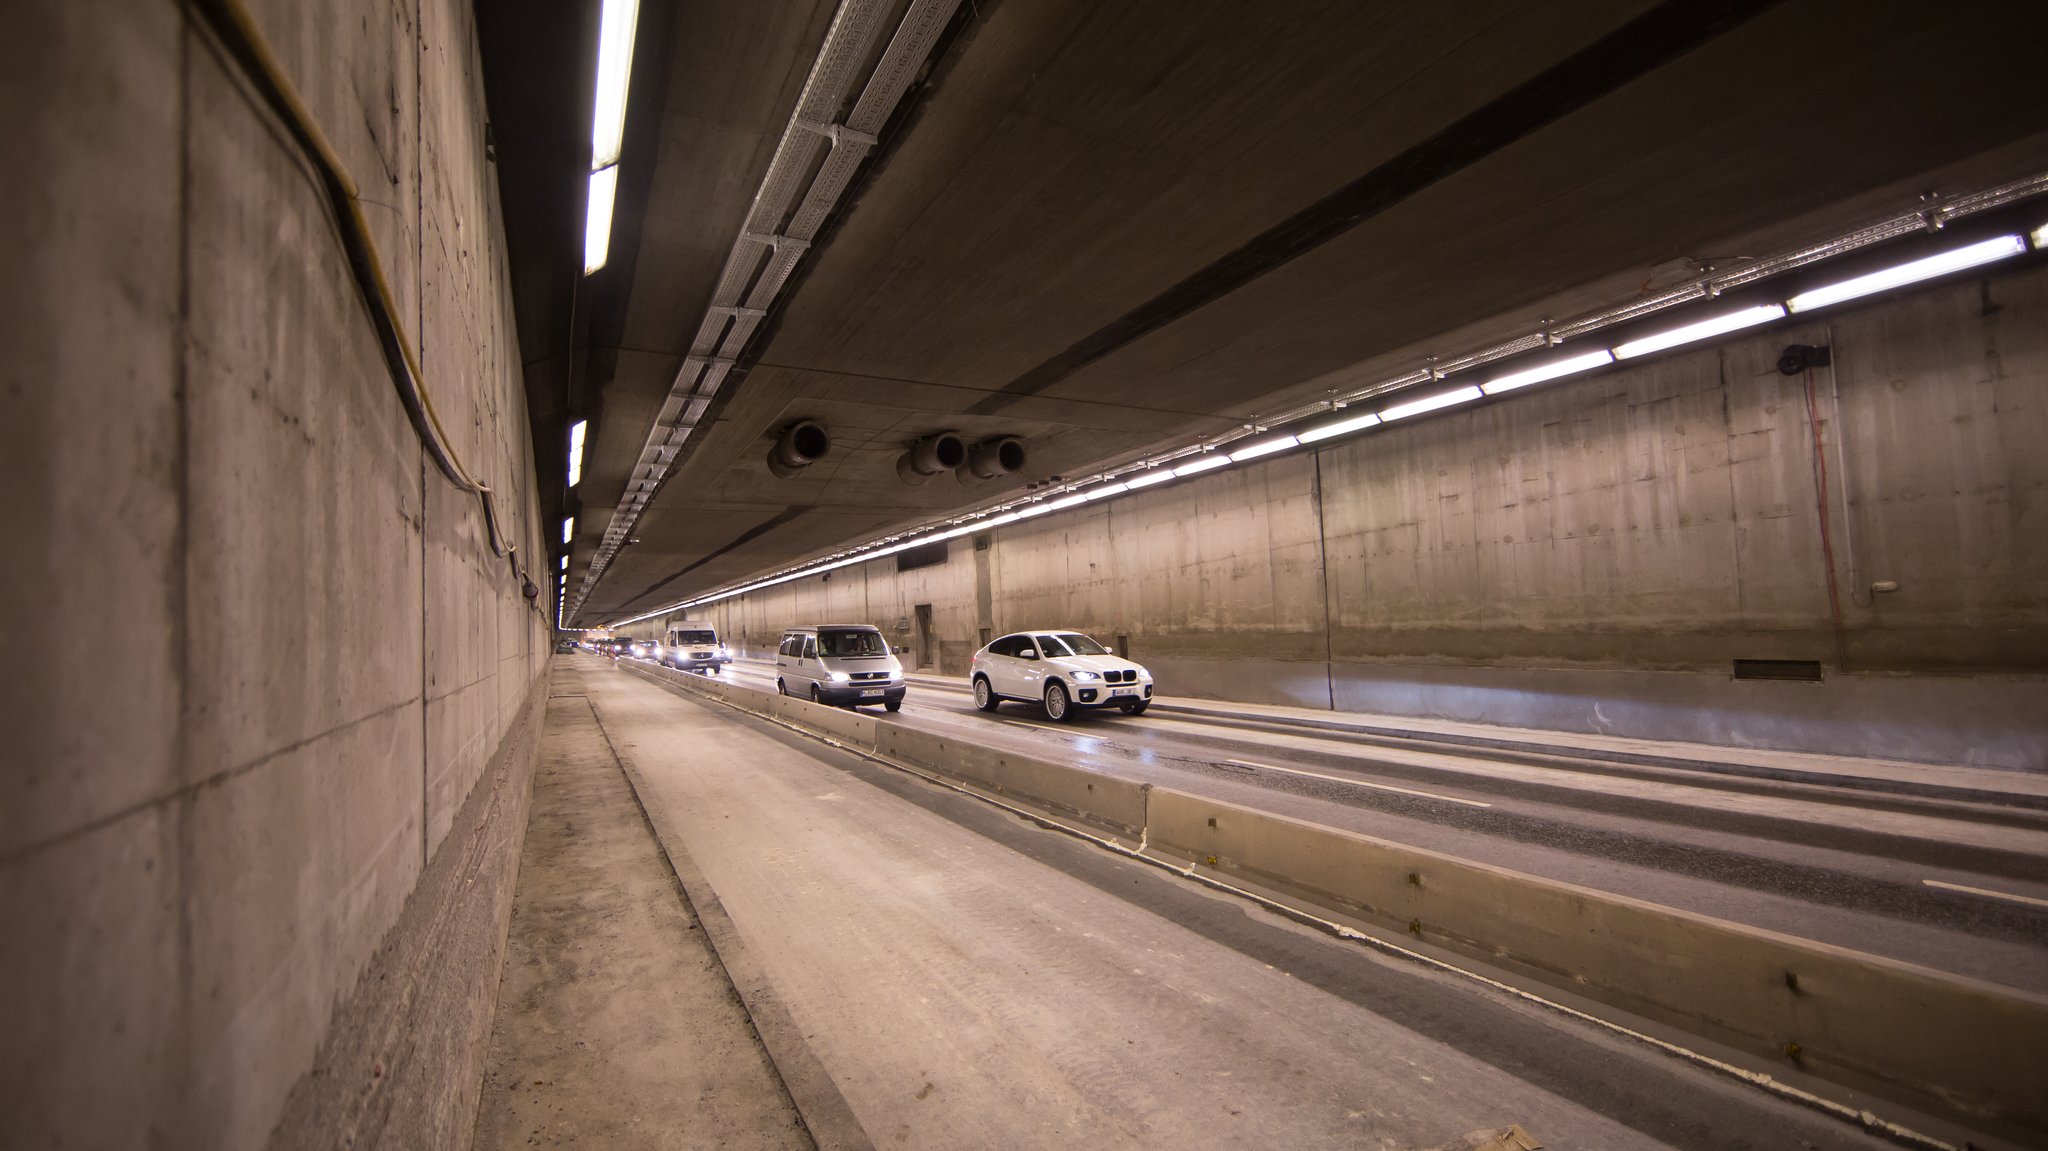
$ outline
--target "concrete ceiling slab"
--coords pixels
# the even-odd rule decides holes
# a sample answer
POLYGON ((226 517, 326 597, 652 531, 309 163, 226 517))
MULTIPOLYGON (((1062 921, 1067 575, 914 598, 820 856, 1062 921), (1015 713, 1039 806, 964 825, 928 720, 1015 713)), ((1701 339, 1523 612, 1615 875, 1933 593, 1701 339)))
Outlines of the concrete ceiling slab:
MULTIPOLYGON (((1983 19, 1930 19, 1920 5, 1650 3, 1386 5, 985 0, 972 9, 764 325, 583 613, 586 623, 644 609, 891 530, 953 514, 1052 475, 1073 476, 1304 402, 1375 365, 1455 349, 1453 334, 1517 327, 1616 298, 1779 235, 1795 240, 1909 205, 1915 178, 1994 153, 1987 178, 2017 176, 2044 161, 2040 147, 1998 149, 2048 132, 2048 107, 2032 92, 2031 46, 2048 38, 2048 6, 1994 3, 1983 19), (897 482, 893 463, 907 442, 940 429, 1026 437, 1032 464, 1016 478, 964 488, 947 475, 915 488, 897 482), (771 477, 762 461, 776 431, 798 416, 823 421, 836 439, 833 455, 790 480, 771 477)), ((620 497, 833 10, 831 5, 733 3, 681 7, 665 60, 670 78, 631 274, 588 353, 604 366, 601 425, 581 494, 578 573, 620 497)))

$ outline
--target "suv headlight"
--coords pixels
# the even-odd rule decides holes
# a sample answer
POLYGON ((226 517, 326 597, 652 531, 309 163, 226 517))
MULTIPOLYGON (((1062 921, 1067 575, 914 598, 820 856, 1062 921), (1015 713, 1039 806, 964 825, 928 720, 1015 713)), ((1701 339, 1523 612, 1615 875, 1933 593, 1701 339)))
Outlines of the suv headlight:
POLYGON ((850 674, 843 672, 834 671, 829 673, 829 677, 832 682, 842 683, 850 681, 850 674))
POLYGON ((1071 673, 1073 678, 1077 681, 1095 681, 1101 678, 1099 674, 1091 671, 1081 670, 1076 670, 1071 673))

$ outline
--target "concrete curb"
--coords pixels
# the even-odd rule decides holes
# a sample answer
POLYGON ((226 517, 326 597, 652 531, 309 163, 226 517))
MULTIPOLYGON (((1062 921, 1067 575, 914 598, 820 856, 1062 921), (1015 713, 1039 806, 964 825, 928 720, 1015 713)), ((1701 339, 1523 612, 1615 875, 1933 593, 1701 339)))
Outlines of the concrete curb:
POLYGON ((2048 997, 1238 806, 981 747, 845 711, 664 669, 626 665, 637 674, 724 699, 855 748, 960 781, 1139 842, 1147 854, 1190 872, 1229 877, 1311 907, 1407 932, 1415 938, 1721 1042, 1826 1079, 1979 1125, 2048 1133, 2048 1096, 2042 1093, 2048 997))

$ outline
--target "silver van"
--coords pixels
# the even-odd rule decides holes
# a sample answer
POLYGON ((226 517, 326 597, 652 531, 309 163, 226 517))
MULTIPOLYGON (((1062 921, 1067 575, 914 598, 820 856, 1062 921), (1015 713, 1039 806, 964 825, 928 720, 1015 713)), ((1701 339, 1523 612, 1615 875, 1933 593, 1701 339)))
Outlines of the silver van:
POLYGON ((902 669, 879 629, 866 624, 829 624, 791 628, 784 633, 776 658, 776 685, 779 693, 809 698, 815 702, 846 706, 879 703, 892 713, 900 710, 907 690, 902 669))

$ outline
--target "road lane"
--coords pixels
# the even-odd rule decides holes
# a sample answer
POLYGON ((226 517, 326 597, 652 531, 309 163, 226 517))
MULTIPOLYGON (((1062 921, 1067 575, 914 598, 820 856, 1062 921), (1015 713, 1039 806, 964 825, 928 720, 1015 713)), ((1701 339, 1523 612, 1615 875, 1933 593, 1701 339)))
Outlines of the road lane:
POLYGON ((680 836, 816 1053, 877 1145, 1018 1146, 1096 1143, 1189 1146, 1469 1146, 1465 1136, 1518 1123, 1548 1145, 1579 1147, 1876 1147, 1878 1142, 1812 1112, 1473 984, 1343 943, 817 742, 624 674, 589 677, 590 701, 664 835, 680 836))
MULTIPOLYGON (((1486 752, 1368 745, 1333 730, 1248 731, 1176 716, 1087 716, 1072 724, 1055 724, 1023 705, 1007 705, 994 717, 974 711, 964 685, 943 689, 919 681, 893 721, 1118 776, 1188 790, 1282 814, 2022 988, 2048 992, 2048 909, 2026 901, 2048 897, 2048 831, 2037 812, 1978 812, 1974 806, 1833 788, 1579 764, 1537 765, 1486 752), (1236 757, 1308 774, 1252 771, 1228 763, 1236 757), (1373 785, 1438 792, 1444 799, 1379 791, 1373 785), (1313 776, 1354 775, 1367 790, 1313 776), (2019 895, 2021 900, 1988 898, 1987 889, 2019 895)), ((736 682, 772 688, 770 666, 746 661, 729 673, 736 682)))

